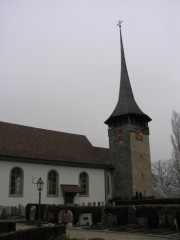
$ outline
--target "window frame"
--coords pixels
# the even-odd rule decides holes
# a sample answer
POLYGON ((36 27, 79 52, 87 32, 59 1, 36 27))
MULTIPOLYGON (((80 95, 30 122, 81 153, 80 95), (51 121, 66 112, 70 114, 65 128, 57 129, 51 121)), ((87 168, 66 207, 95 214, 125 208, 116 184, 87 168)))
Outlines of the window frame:
POLYGON ((24 185, 24 172, 22 168, 18 166, 14 167, 13 167, 10 172, 9 181, 9 197, 23 197, 24 185), (14 186, 15 192, 15 193, 12 193, 13 185, 12 187, 13 183, 12 185, 13 182, 14 184, 15 185, 16 185, 17 177, 17 173, 14 173, 12 172, 16 170, 19 170, 20 172, 20 180, 19 189, 19 193, 16 193, 16 191, 17 186, 15 186, 14 186), (16 178, 15 180, 11 178, 16 178), (13 176, 14 175, 16 176, 13 176))
POLYGON ((59 195, 59 176, 58 172, 54 169, 52 169, 48 171, 47 178, 47 197, 52 197, 52 198, 54 197, 58 197, 59 195), (51 177, 51 179, 52 181, 52 178, 54 177, 49 175, 53 172, 55 173, 55 181, 54 183, 52 182, 51 182, 51 186, 49 184, 50 184, 49 181, 49 177, 51 177), (56 192, 55 194, 51 193, 48 193, 50 192, 49 189, 51 187, 51 192, 53 191, 53 187, 52 185, 55 183, 55 187, 54 190, 55 188, 56 192))
POLYGON ((80 192, 79 196, 80 195, 82 197, 88 197, 89 195, 89 174, 88 176, 87 172, 81 172, 79 175, 79 182, 80 190, 82 190, 82 180, 85 181, 83 180, 85 179, 81 179, 82 174, 84 174, 86 176, 85 183, 85 188, 86 188, 85 192, 80 192))

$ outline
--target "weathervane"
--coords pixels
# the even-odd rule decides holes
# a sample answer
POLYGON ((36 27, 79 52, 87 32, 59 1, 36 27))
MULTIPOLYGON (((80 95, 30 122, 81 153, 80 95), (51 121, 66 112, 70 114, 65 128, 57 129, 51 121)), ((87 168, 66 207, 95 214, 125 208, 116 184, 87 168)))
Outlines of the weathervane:
POLYGON ((117 24, 117 27, 118 25, 120 29, 121 27, 121 23, 124 22, 119 20, 117 24))

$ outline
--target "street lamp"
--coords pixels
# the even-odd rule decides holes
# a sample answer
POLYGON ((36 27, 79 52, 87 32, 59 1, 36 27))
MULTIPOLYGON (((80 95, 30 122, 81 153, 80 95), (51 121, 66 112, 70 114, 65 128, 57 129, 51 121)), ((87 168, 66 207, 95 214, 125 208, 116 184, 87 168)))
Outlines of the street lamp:
POLYGON ((40 228, 41 224, 41 191, 42 193, 44 183, 40 177, 37 181, 37 188, 39 192, 39 207, 38 211, 39 209, 38 214, 38 225, 40 228))

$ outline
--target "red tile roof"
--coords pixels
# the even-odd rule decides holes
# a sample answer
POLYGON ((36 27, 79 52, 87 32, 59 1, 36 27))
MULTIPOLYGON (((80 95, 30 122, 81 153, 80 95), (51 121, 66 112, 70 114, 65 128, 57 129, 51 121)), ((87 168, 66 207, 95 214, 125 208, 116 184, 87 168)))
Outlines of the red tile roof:
POLYGON ((86 137, 82 135, 73 134, 41 129, 14 124, 2 122, 0 122, 0 156, 6 156, 24 158, 28 158, 46 160, 52 160, 59 162, 74 163, 96 165, 108 165, 108 154, 109 150, 105 148, 93 147, 92 145, 86 137))

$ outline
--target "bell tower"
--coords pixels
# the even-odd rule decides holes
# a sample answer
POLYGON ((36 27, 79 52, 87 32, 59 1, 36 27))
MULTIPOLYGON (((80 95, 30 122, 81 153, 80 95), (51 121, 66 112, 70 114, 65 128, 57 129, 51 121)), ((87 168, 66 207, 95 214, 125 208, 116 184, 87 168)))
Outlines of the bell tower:
POLYGON ((121 63, 121 69, 120 86, 118 102, 114 110, 110 116, 104 123, 108 125, 109 147, 109 162, 113 165, 114 169, 112 177, 112 197, 122 199, 131 199, 134 197, 152 197, 153 195, 152 189, 151 172, 150 147, 149 144, 149 129, 148 122, 152 121, 150 117, 141 111, 134 98, 128 74, 125 58, 121 29, 121 20, 118 24, 120 32, 121 63))

